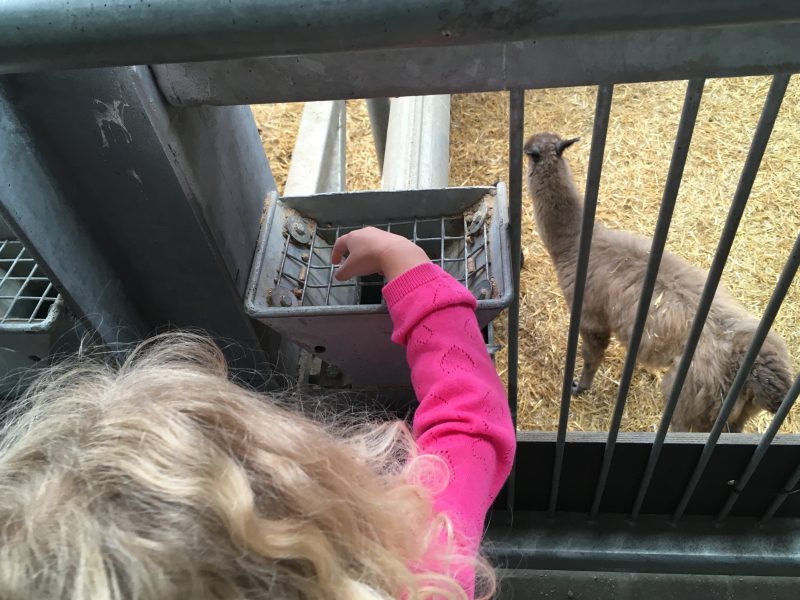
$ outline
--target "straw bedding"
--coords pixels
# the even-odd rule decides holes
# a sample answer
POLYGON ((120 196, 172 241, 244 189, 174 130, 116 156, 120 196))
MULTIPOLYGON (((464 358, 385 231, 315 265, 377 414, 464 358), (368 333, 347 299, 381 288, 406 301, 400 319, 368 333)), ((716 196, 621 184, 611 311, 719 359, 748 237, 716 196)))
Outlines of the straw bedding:
MULTIPOLYGON (((769 78, 712 79, 707 82, 667 245, 671 251, 704 268, 709 267, 769 84, 769 78)), ((597 215, 606 225, 652 235, 669 163, 686 85, 685 81, 617 86, 614 92, 597 215)), ((800 226, 800 81, 796 77, 790 85, 723 275, 723 283, 753 314, 761 315, 800 226)), ((521 276, 520 385, 519 423, 522 429, 553 430, 557 427, 569 312, 557 285, 554 270, 534 229, 529 198, 524 195, 523 242, 526 263, 521 276)), ((486 185, 506 178, 508 98, 504 93, 452 96, 450 185, 486 185)), ((584 136, 567 154, 580 189, 584 186, 594 111, 595 87, 529 91, 526 96, 526 135, 549 129, 564 136, 584 136)), ((572 400, 569 430, 600 431, 607 429, 624 360, 624 348, 613 341, 591 391, 572 400)), ((279 187, 284 185, 302 109, 301 104, 252 107, 279 187)), ((361 100, 348 102, 347 189, 370 189, 381 185, 365 105, 361 100)), ((659 383, 662 373, 636 368, 621 429, 628 431, 653 431, 659 422, 662 405, 659 383)), ((800 358, 800 284, 794 283, 774 325, 787 344, 796 367, 800 358)), ((800 432, 800 408, 784 422, 783 432, 800 432)), ((750 423, 746 431, 764 431, 771 416, 764 414, 750 423)), ((498 367, 504 378, 507 374, 506 351, 498 354, 498 367)), ((505 318, 497 321, 499 341, 506 339, 505 318)))

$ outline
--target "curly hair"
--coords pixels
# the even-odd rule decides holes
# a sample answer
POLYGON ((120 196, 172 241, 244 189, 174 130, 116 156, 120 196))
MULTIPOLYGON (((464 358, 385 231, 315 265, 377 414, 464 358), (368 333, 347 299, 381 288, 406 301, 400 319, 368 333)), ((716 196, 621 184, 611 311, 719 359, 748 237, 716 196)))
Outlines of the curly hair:
POLYGON ((459 555, 447 516, 434 513, 432 498, 443 469, 434 457, 418 456, 408 426, 402 422, 317 422, 299 413, 290 397, 266 397, 230 382, 222 352, 206 338, 190 334, 169 334, 142 344, 119 366, 85 356, 54 367, 38 378, 9 412, 0 434, 0 598, 137 599, 306 599, 467 598, 453 575, 463 567, 477 572, 478 597, 491 597, 495 584, 490 566, 480 558, 459 555), (421 570, 432 558, 443 568, 431 573, 421 570))

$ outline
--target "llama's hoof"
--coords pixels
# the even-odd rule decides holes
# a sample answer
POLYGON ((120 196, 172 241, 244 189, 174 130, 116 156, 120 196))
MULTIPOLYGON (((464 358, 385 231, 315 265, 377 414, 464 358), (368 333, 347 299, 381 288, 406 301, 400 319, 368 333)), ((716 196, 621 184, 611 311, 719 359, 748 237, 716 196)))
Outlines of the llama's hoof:
POLYGON ((576 396, 582 394, 586 389, 587 388, 582 387, 578 381, 573 380, 572 387, 572 395, 576 396))

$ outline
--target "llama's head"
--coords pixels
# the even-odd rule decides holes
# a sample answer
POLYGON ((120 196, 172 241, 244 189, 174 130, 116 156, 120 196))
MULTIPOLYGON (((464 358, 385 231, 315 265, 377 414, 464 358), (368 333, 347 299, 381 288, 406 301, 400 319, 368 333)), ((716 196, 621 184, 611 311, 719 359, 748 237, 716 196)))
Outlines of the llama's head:
POLYGON ((524 152, 527 158, 527 171, 528 177, 532 177, 536 171, 542 172, 552 168, 561 162, 564 150, 569 147, 580 139, 579 137, 563 140, 556 134, 552 133, 539 133, 530 137, 524 145, 524 152))

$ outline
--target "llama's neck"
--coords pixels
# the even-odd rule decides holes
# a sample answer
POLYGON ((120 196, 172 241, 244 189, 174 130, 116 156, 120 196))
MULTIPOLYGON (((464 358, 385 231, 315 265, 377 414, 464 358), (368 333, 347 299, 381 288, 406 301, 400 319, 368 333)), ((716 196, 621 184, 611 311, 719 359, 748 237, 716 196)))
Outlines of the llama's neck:
POLYGON ((562 159, 555 168, 543 173, 536 173, 529 181, 529 188, 533 198, 534 213, 537 229, 546 248, 557 266, 564 266, 576 263, 580 235, 583 205, 566 163, 562 159))

